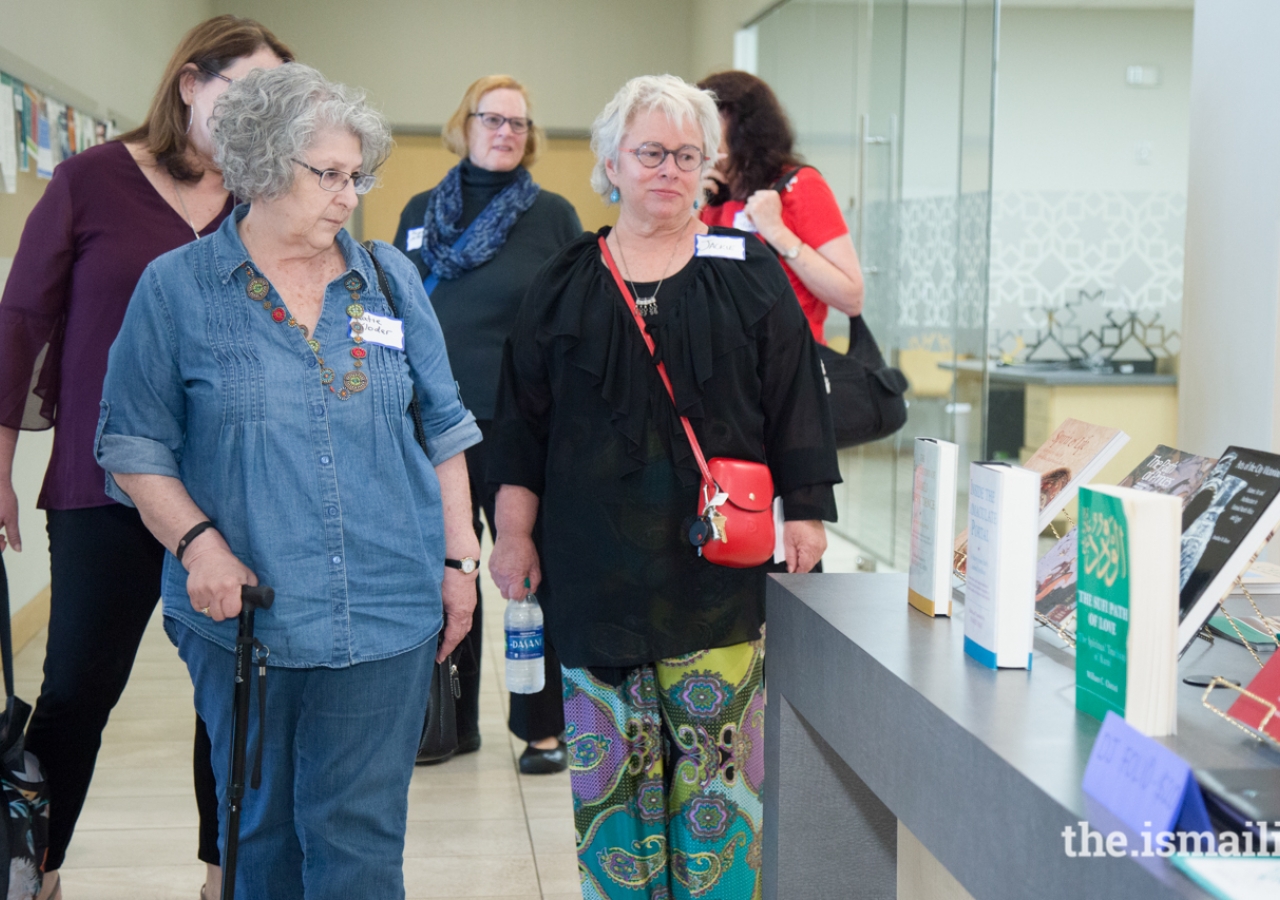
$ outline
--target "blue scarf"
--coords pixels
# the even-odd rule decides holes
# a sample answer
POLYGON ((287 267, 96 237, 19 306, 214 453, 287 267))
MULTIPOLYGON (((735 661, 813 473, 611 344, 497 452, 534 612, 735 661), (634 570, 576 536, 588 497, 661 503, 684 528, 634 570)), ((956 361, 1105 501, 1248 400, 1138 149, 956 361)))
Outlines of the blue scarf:
POLYGON ((515 179, 486 206, 466 230, 469 234, 464 246, 454 246, 464 231, 457 225, 463 208, 462 196, 461 165, 451 169, 429 197, 424 218, 422 257, 432 275, 441 280, 451 280, 491 259, 505 243, 510 230, 518 218, 532 206, 540 190, 527 170, 522 166, 517 169, 515 179))

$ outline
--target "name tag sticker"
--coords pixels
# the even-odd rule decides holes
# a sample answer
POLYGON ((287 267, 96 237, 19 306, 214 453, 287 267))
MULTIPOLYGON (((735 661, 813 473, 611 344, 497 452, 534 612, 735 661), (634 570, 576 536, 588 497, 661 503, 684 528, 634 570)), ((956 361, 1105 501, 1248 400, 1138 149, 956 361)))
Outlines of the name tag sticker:
MULTIPOLYGON (((353 319, 351 323, 360 325, 359 332, 366 343, 376 344, 401 351, 404 349, 403 325, 401 320, 394 318, 375 315, 366 311, 359 319, 353 319)), ((356 329, 350 330, 353 337, 356 329)))
POLYGON ((732 225, 733 229, 754 233, 759 232, 750 216, 743 209, 735 213, 732 225))
POLYGON ((745 260, 745 238, 723 235, 708 235, 695 235, 695 255, 699 257, 710 257, 740 260, 745 260))
POLYGON ((413 250, 420 249, 423 243, 423 239, 424 227, 419 227, 408 230, 406 237, 406 250, 413 250))

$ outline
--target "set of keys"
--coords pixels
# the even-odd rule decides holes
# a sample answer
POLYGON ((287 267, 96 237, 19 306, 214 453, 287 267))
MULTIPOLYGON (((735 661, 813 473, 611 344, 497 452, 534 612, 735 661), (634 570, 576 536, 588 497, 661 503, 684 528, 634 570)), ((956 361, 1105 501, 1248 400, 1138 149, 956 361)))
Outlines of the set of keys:
POLYGON ((721 491, 709 500, 705 506, 701 515, 693 518, 689 525, 688 536, 690 544, 700 549, 711 540, 727 541, 727 518, 719 512, 719 507, 728 500, 728 494, 721 491))

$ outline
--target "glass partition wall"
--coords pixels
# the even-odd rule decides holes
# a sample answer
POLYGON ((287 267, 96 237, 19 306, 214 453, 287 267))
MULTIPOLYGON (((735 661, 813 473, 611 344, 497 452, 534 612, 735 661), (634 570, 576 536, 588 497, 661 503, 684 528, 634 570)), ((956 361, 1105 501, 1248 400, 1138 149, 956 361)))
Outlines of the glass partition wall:
MULTIPOLYGON (((754 49, 755 71, 774 88, 790 115, 803 157, 821 170, 841 202, 862 263, 866 284, 864 316, 889 362, 903 370, 912 384, 908 424, 894 437, 840 453, 844 484, 837 489, 840 520, 832 529, 857 544, 869 562, 904 570, 909 552, 912 446, 914 436, 937 436, 961 445, 961 521, 967 508, 967 461, 982 458, 986 409, 987 305, 995 41, 998 14, 996 0, 824 0, 792 0, 765 13, 744 43, 754 49)), ((848 320, 834 310, 826 326, 829 344, 847 347, 848 320)))

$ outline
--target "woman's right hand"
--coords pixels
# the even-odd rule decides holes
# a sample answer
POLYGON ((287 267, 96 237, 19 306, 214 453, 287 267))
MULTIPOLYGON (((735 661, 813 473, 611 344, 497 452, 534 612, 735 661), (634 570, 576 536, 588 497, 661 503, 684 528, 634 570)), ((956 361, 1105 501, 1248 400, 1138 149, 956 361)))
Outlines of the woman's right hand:
POLYGON ((505 535, 500 532, 490 556, 490 573, 503 598, 519 600, 538 589, 541 579, 540 563, 533 539, 527 535, 505 535))
POLYGON ((10 545, 17 552, 21 552, 22 544, 19 527, 19 503, 10 479, 0 480, 0 527, 5 533, 0 535, 0 553, 10 545))
POLYGON ((223 538, 216 530, 210 529, 197 536, 185 552, 183 561, 188 571, 187 588, 192 608, 219 622, 239 615, 241 608, 241 586, 257 586, 257 576, 233 554, 223 538))

